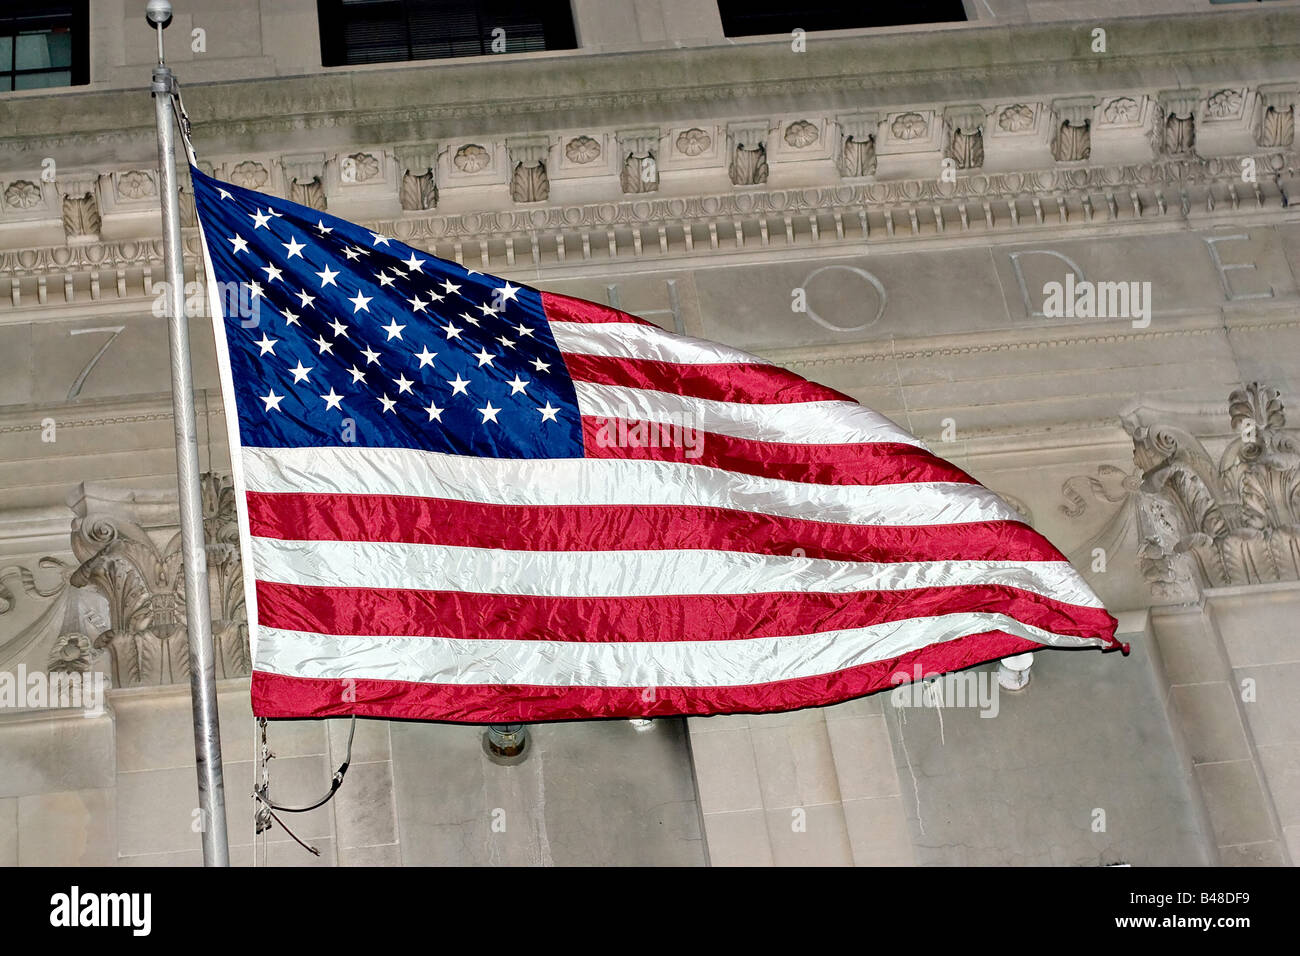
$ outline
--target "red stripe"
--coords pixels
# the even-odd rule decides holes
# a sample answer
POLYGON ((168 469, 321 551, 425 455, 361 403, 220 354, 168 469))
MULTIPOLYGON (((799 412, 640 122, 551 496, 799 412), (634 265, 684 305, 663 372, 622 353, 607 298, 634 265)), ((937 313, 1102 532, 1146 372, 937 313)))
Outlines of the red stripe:
POLYGON ((776 366, 758 363, 687 364, 655 360, 565 352, 567 369, 574 379, 591 383, 648 389, 703 399, 741 403, 766 404, 844 401, 858 404, 851 397, 835 390, 809 381, 789 370, 776 366))
POLYGON ((842 485, 878 485, 936 481, 977 484, 966 472, 917 446, 893 442, 817 444, 759 441, 690 428, 634 420, 584 415, 582 421, 585 454, 588 458, 667 461, 711 467, 741 474, 815 484, 842 485))
POLYGON ((647 717, 724 713, 761 713, 832 704, 911 681, 918 675, 927 677, 1040 648, 1037 643, 995 631, 929 646, 896 658, 825 675, 766 684, 725 687, 594 688, 521 685, 479 685, 429 684, 383 680, 298 678, 253 671, 252 680, 253 715, 270 718, 292 718, 352 715, 478 723, 531 722, 573 719, 647 717))
POLYGON ((1042 535, 1020 522, 1000 521, 918 526, 849 525, 773 516, 744 511, 703 507, 650 505, 520 506, 407 496, 248 492, 247 499, 251 535, 292 540, 378 541, 535 551, 586 550, 592 551, 700 549, 801 556, 834 560, 889 562, 955 560, 1060 561, 1066 560, 1042 535))
POLYGON ((558 321, 588 323, 607 323, 614 322, 653 325, 653 323, 605 305, 550 292, 540 292, 545 317, 550 321, 558 321))
POLYGON ((659 595, 610 598, 560 597, 430 590, 316 587, 257 581, 258 620, 267 627, 336 635, 431 636, 459 639, 571 641, 591 643, 628 642, 707 641, 801 635, 959 612, 1003 613, 1023 623, 1061 634, 1088 638, 1112 635, 1117 622, 1105 610, 1072 605, 1008 586, 967 585, 853 593, 791 592, 709 595, 659 595))

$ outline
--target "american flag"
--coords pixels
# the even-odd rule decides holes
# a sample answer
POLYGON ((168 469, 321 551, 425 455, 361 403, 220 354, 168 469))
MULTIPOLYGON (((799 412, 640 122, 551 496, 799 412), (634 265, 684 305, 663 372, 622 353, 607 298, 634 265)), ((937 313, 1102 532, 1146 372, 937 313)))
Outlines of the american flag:
POLYGON ((837 702, 907 681, 1045 647, 1114 649, 1116 622, 1066 559, 1003 501, 890 421, 846 396, 728 346, 674 334, 613 308, 523 286, 446 261, 340 218, 216 180, 191 169, 204 244, 239 507, 252 647, 254 713, 267 717, 359 715, 481 722, 775 711, 837 702))

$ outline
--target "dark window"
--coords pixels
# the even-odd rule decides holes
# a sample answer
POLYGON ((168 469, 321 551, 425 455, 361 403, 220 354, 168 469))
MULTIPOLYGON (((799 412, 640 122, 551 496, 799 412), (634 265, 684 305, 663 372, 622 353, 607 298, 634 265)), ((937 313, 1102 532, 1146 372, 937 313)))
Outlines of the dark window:
POLYGON ((569 0, 318 0, 323 66, 332 66, 576 48, 576 40, 569 0), (504 49, 494 48, 494 40, 504 43, 504 49))
POLYGON ((804 2, 775 2, 771 0, 718 0, 724 32, 727 36, 743 36, 788 33, 796 29, 811 31, 866 28, 929 23, 965 21, 967 17, 961 0, 908 0, 904 2, 886 2, 882 0, 808 0, 804 2))
POLYGON ((33 2, 0 4, 0 92, 84 84, 88 82, 88 56, 87 1, 65 3, 33 2))

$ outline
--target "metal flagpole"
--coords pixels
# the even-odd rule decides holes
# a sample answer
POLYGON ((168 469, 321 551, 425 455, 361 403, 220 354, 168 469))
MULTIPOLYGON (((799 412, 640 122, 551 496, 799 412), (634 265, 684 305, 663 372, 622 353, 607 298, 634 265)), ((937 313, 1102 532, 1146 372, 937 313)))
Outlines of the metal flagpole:
POLYGON ((145 14, 158 35, 158 65, 154 68, 151 87, 156 111, 165 269, 166 274, 172 386, 192 703, 202 847, 205 866, 229 866, 229 857, 208 586, 207 564, 201 506, 197 439, 187 315, 185 311, 184 268, 178 200, 174 114, 175 78, 163 59, 163 30, 172 18, 172 5, 164 0, 149 0, 145 14))

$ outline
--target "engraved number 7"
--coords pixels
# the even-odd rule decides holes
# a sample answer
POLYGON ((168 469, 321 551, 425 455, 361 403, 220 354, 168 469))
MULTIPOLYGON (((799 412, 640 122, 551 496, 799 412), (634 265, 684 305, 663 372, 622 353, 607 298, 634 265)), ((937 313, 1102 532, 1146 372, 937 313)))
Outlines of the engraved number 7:
POLYGON ((112 327, 103 327, 69 330, 69 335, 76 335, 92 333, 111 332, 111 336, 91 358, 83 368, 69 389, 67 399, 72 400, 80 394, 85 381, 91 372, 119 335, 125 330, 125 326, 114 326, 112 327))

